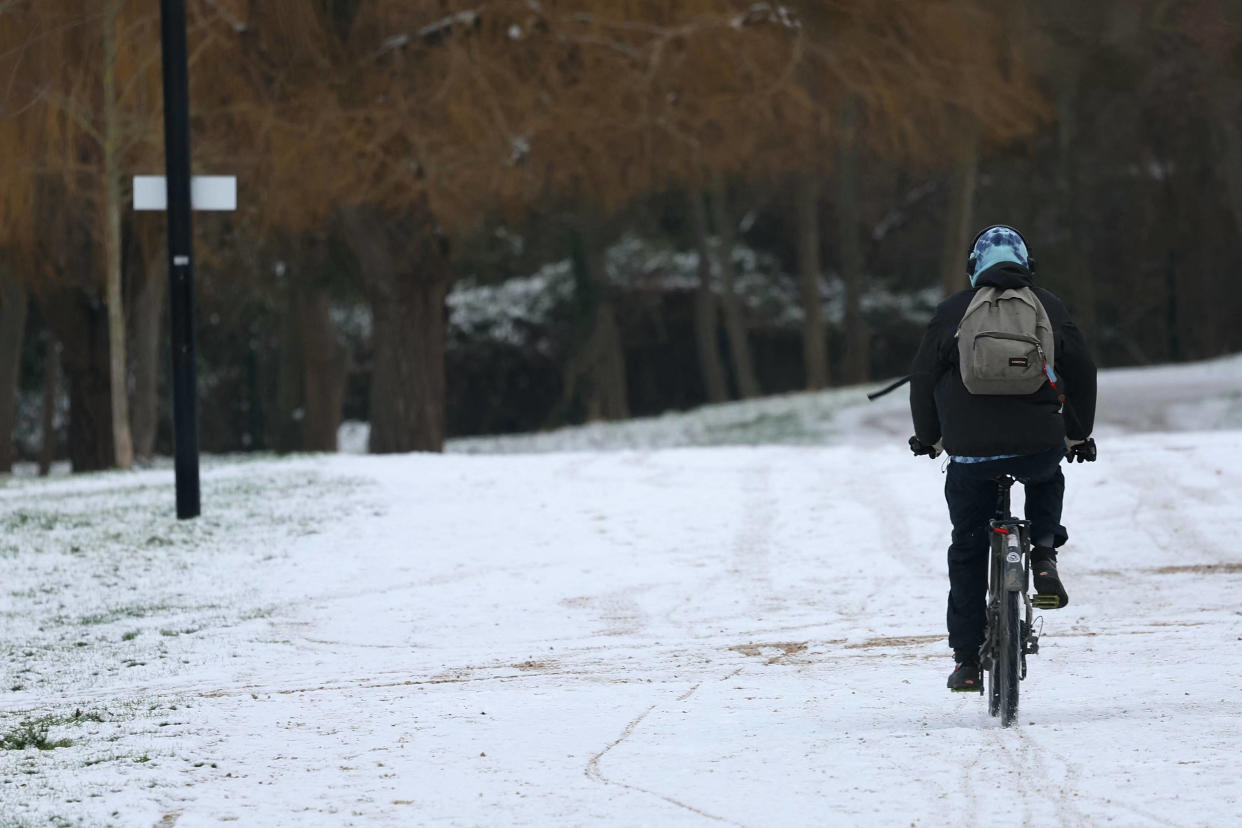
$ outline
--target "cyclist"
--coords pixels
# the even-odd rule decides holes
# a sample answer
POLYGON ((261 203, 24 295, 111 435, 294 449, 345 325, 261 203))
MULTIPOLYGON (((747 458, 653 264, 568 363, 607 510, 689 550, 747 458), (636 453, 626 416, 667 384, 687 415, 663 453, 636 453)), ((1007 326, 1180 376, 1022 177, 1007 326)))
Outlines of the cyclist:
POLYGON ((1096 369, 1084 340, 1064 304, 1051 292, 1032 283, 1035 263, 1021 234, 1009 226, 993 225, 980 232, 970 247, 967 270, 971 287, 944 299, 931 319, 911 370, 910 400, 914 429, 909 445, 916 455, 937 456, 942 449, 951 456, 944 490, 953 529, 948 554, 950 588, 947 610, 949 645, 954 650, 955 666, 947 685, 953 691, 977 691, 981 685, 979 651, 985 636, 986 598, 989 549, 987 527, 997 502, 996 477, 1009 473, 1025 485, 1025 516, 1031 523, 1033 582, 1037 594, 1057 596, 1057 606, 1066 606, 1069 598, 1056 569, 1057 550, 1069 537, 1061 521, 1064 480, 1059 461, 1095 461, 1095 444, 1091 437, 1096 400, 1096 369), (957 331, 977 291, 987 285, 1000 290, 1030 288, 1046 312, 1054 344, 1051 370, 1043 369, 1050 380, 1030 394, 984 394, 968 392, 961 372, 957 331))

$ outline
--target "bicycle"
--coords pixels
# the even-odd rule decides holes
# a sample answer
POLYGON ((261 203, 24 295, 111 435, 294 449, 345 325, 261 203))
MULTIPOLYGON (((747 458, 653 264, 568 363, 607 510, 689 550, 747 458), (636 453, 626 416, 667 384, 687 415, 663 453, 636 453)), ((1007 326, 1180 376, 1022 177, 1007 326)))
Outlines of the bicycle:
MULTIPOLYGON (((1055 593, 1028 595, 1031 578, 1031 557, 1030 522, 1013 517, 1010 510, 1010 493, 1013 483, 1026 480, 1006 473, 992 478, 997 487, 996 509, 988 524, 989 548, 984 640, 979 649, 979 667, 988 673, 987 689, 990 715, 1001 717, 1002 726, 1007 727, 1016 719, 1020 692, 1019 685, 1027 676, 1027 656, 1039 652, 1039 634, 1033 629, 1036 620, 1035 609, 1056 609, 1063 605, 1061 594, 1055 593)), ((1092 462, 1097 458, 1094 439, 1087 438, 1068 445, 1066 456, 1069 461, 1092 462)), ((914 455, 935 458, 944 450, 937 444, 925 444, 916 436, 910 436, 909 445, 914 455)), ((980 682, 980 694, 985 691, 980 682)))
POLYGON ((1038 636, 1034 630, 1034 608, 1056 608, 1056 596, 1029 595, 1030 573, 1030 554, 1029 521, 1017 519, 1010 512, 1010 490, 1016 479, 1009 475, 1000 475, 996 480, 998 492, 996 513, 989 523, 990 547, 985 639, 980 648, 980 665, 988 675, 987 687, 989 715, 999 716, 1003 727, 1009 727, 1016 717, 1019 704, 1019 683, 1027 677, 1026 656, 1037 654, 1039 649, 1038 636))

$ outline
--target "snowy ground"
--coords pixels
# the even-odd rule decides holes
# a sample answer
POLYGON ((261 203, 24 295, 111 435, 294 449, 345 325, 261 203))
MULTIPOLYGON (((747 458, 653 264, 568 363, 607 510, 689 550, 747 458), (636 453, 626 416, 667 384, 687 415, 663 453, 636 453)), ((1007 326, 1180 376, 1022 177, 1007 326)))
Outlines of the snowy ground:
POLYGON ((1099 463, 1067 468, 1070 544, 1061 558, 1072 604, 1045 616, 1043 647, 1024 686, 1020 726, 1000 731, 981 700, 943 689, 951 665, 943 635, 946 534, 940 463, 910 458, 902 395, 868 406, 854 392, 802 395, 638 423, 493 443, 457 442, 454 455, 370 458, 349 455, 213 462, 204 473, 204 518, 174 521, 168 470, 0 483, 0 824, 495 825, 853 825, 1226 825, 1242 820, 1242 554, 1235 542, 1242 527, 1242 358, 1196 366, 1110 373, 1102 379, 1099 463))

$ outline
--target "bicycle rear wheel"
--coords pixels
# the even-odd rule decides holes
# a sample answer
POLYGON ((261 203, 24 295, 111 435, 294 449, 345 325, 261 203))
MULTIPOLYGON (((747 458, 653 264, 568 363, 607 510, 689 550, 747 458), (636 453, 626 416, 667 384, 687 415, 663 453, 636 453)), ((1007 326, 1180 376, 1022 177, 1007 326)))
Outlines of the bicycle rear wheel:
POLYGON ((997 644, 993 670, 996 702, 1003 727, 1009 727, 1016 717, 1018 708, 1021 658, 1020 608, 1021 602, 1021 593, 1007 591, 1002 594, 997 644))
POLYGON ((1001 696, 1001 691, 999 679, 999 674, 996 661, 993 661, 991 669, 988 670, 988 706, 989 714, 994 717, 1000 715, 1001 706, 1000 702, 1001 696))
POLYGON ((999 656, 1001 647, 1003 624, 1003 601, 995 596, 1001 595, 1001 567, 999 562, 1003 553, 999 536, 992 533, 989 575, 986 637, 983 664, 987 674, 987 689, 988 711, 991 716, 999 716, 1001 711, 1001 687, 999 679, 999 656))

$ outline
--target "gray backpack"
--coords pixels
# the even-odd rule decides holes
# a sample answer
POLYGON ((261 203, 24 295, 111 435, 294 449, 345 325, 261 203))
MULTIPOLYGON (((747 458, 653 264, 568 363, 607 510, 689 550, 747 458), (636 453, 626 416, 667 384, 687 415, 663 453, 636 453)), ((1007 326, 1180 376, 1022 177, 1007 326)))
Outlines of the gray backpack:
POLYGON ((1024 395, 1034 393, 1049 379, 1054 359, 1054 342, 1052 326, 1045 308, 1029 287, 1006 289, 985 286, 977 290, 957 329, 960 372, 965 386, 970 393, 985 395, 1024 395))

